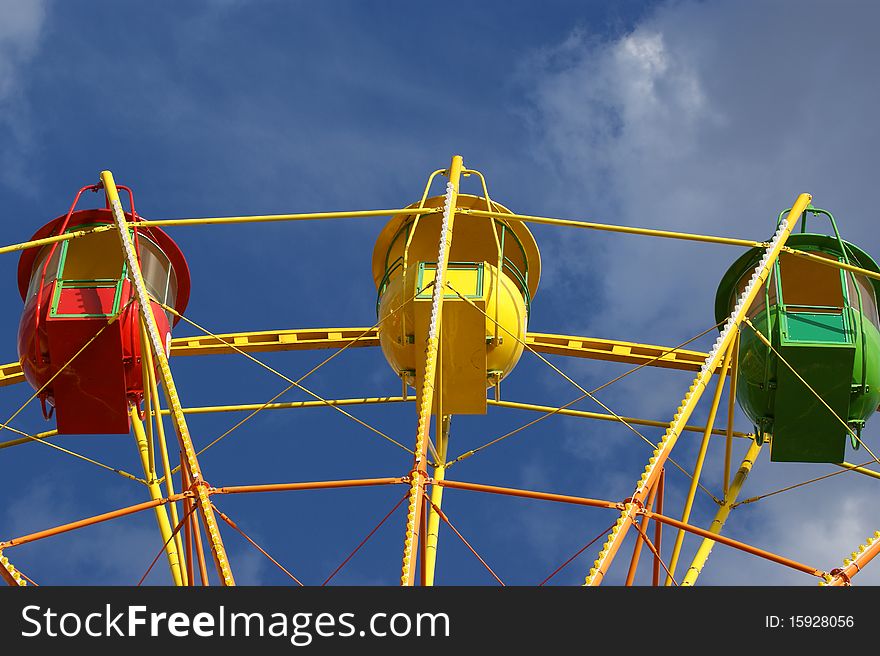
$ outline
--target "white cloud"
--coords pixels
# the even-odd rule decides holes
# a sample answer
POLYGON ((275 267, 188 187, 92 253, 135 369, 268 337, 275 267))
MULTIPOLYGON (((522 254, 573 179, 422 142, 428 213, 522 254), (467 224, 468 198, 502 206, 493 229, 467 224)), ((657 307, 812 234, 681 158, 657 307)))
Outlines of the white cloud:
MULTIPOLYGON (((771 233, 774 214, 803 191, 813 192, 816 204, 838 212, 844 235, 880 251, 880 240, 869 230, 875 155, 880 137, 871 110, 879 98, 875 85, 865 84, 866 63, 877 58, 873 39, 860 38, 867 16, 828 34, 819 47, 803 48, 800 26, 840 24, 839 9, 823 3, 798 8, 804 25, 793 25, 783 3, 763 3, 760 22, 738 1, 707 4, 685 3, 664 5, 631 33, 612 43, 601 43, 578 31, 556 49, 537 56, 530 67, 534 125, 538 147, 560 176, 560 210, 611 222, 764 239, 771 233)), ((544 248, 560 250, 564 264, 602 277, 602 293, 609 302, 601 314, 583 317, 598 332, 619 335, 622 326, 631 333, 683 335, 689 330, 712 323, 711 302, 716 282, 727 264, 737 257, 739 249, 590 233, 580 237, 577 249, 555 241, 544 248), (584 258, 583 245, 592 246, 590 259, 584 258)), ((865 4, 861 13, 879 13, 865 4)))
MULTIPOLYGON (((8 550, 5 554, 29 576, 41 584, 100 584, 135 585, 163 545, 152 512, 148 511, 30 543, 8 550)), ((45 476, 38 478, 7 506, 5 515, 0 517, 5 539, 61 525, 85 516, 82 497, 66 488, 64 483, 45 476)), ((146 584, 170 584, 171 580, 166 561, 160 559, 152 569, 146 584)))
POLYGON ((0 0, 0 99, 0 142, 3 146, 0 150, 0 181, 12 185, 19 181, 25 172, 20 157, 30 149, 32 141, 31 127, 28 117, 28 103, 23 88, 22 68, 26 66, 36 53, 40 43, 45 22, 47 2, 43 0, 20 2, 13 0, 0 0))
MULTIPOLYGON (((870 72, 880 53, 870 27, 880 15, 880 7, 867 3, 808 3, 762 2, 721 1, 711 3, 681 2, 662 4, 628 34, 608 43, 579 29, 557 47, 536 54, 524 69, 531 96, 529 116, 537 150, 558 183, 547 195, 558 214, 607 222, 763 240, 773 232, 775 215, 804 191, 814 194, 814 203, 836 214, 843 236, 875 254, 880 254, 871 196, 876 180, 880 133, 874 113, 880 94, 870 72), (824 36, 805 47, 805 37, 820 32, 824 36)), ((742 249, 629 236, 567 231, 547 235, 542 241, 545 269, 554 280, 590 280, 589 284, 563 286, 570 323, 589 335, 673 345, 713 324, 714 293, 719 279, 742 249)), ((878 515, 865 509, 868 487, 845 476, 836 484, 823 483, 764 502, 751 514, 742 508, 733 519, 746 520, 748 538, 830 569, 878 527, 878 515)), ((791 470, 774 463, 752 479, 747 490, 781 487, 778 479, 792 477, 791 470)), ((649 409, 663 389, 641 389, 639 401, 649 409)), ((726 556, 712 555, 723 564, 717 582, 740 582, 734 569, 723 575, 726 556)), ((620 405, 611 393, 607 402, 616 409, 620 405)), ((557 293, 547 284, 542 294, 557 293)))

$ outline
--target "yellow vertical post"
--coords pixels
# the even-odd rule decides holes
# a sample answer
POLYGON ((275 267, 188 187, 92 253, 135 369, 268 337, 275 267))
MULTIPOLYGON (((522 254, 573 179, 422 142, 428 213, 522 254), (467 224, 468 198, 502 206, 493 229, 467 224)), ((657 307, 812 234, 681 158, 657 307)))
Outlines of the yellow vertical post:
MULTIPOLYGON (((158 500, 163 498, 161 489, 157 482, 154 468, 151 463, 147 436, 135 405, 130 403, 129 408, 130 418, 140 457, 148 485, 151 500, 158 500)), ((179 553, 176 542, 172 539, 172 531, 165 505, 159 505, 154 508, 156 518, 165 549, 172 577, 176 586, 184 585, 179 553)))
POLYGON ((433 586, 434 582, 439 534, 440 519, 439 510, 442 505, 443 487, 437 483, 445 480, 445 473, 449 432, 451 420, 451 415, 442 417, 442 425, 437 438, 437 453, 439 460, 434 469, 433 476, 434 483, 431 490, 431 504, 428 510, 428 522, 426 542, 426 568, 425 586, 433 586))
MULTIPOLYGON (((720 534, 732 507, 736 500, 744 484, 761 449, 761 445, 753 440, 742 461, 741 465, 730 486, 728 492, 711 525, 708 530, 716 534, 720 534)), ((689 567, 681 584, 683 586, 693 586, 702 570, 708 558, 715 543, 713 539, 705 538, 696 553, 689 567)))
POLYGON ((401 585, 413 587, 415 580, 415 567, 418 551, 418 529, 420 525, 427 477, 427 454, 431 414, 437 382, 437 368, 446 273, 452 241, 453 229, 460 180, 463 164, 461 156, 455 155, 446 174, 448 178, 445 206, 442 219, 436 270, 432 294, 431 321, 425 345, 425 366, 424 377, 417 396, 418 418, 414 460, 408 497, 408 509, 401 577, 401 585))
MULTIPOLYGON (((700 478, 715 420, 720 403, 727 376, 727 368, 730 362, 733 351, 734 344, 732 343, 726 354, 718 375, 718 381, 694 469, 689 490, 685 502, 681 520, 684 523, 688 523, 695 498, 700 478)), ((672 554, 669 561, 667 577, 665 583, 666 587, 672 584, 685 533, 684 529, 679 529, 673 548, 672 554)))
POLYGON ((198 509, 205 524, 208 540, 222 585, 235 585, 234 579, 209 497, 208 484, 204 481, 197 459, 196 454, 164 349, 165 345, 159 333, 130 233, 128 229, 116 186, 111 171, 101 171, 101 179, 114 220, 128 267, 128 273, 146 329, 153 355, 156 361, 173 424, 189 467, 196 490, 198 509))
POLYGON ((752 303, 761 290, 791 231, 812 199, 809 194, 800 194, 787 216, 780 224, 744 291, 738 300, 716 342, 684 397, 659 444, 650 458, 630 500, 624 504, 624 508, 585 579, 585 586, 600 585, 614 559, 650 489, 659 475, 676 443, 678 438, 688 421, 722 358, 729 348, 752 303))
POLYGON ((738 331, 734 341, 731 364, 728 406, 728 414, 726 432, 724 464, 722 486, 723 496, 726 497, 728 492, 730 480, 730 467, 731 463, 733 428, 735 412, 736 392, 738 377, 738 367, 740 336, 738 331))
MULTIPOLYGON (((175 493, 163 423, 153 360, 146 334, 146 330, 143 320, 140 320, 140 329, 142 368, 144 383, 144 402, 149 421, 150 412, 154 411, 156 431, 158 439, 158 447, 162 461, 165 486, 168 497, 172 497, 175 493)), ((179 531, 174 538, 177 547, 177 551, 181 558, 181 578, 185 586, 190 584, 184 555, 183 540, 179 531)), ((179 518, 176 502, 169 503, 172 526, 178 526, 179 518)), ((148 433, 148 440, 153 444, 152 435, 148 433)), ((155 461, 152 465, 155 472, 155 461)))

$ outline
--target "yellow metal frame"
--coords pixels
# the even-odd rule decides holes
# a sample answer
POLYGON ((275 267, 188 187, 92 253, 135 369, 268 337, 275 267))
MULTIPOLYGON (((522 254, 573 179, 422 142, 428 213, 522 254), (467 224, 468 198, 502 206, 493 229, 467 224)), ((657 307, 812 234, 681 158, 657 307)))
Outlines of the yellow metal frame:
MULTIPOLYGON (((709 528, 710 533, 720 534, 732 508, 757 458, 763 445, 753 441, 749 447, 720 507, 709 528)), ((713 539, 706 537, 697 551, 689 567, 681 584, 683 586, 693 586, 702 571, 715 544, 713 539)))
POLYGON ((234 579, 207 491, 208 484, 203 479, 181 404, 159 334, 150 299, 147 293, 132 238, 127 226, 116 186, 111 171, 102 171, 101 179, 114 219, 128 266, 128 271, 137 301, 141 319, 145 325, 151 351, 158 367, 162 384, 171 413, 172 422, 176 430, 181 448, 184 453, 196 496, 198 508, 207 531, 208 540, 222 585, 234 585, 234 579))
MULTIPOLYGON (((432 407, 435 401, 435 390, 441 389, 437 379, 437 370, 445 291, 444 279, 449 260, 449 254, 452 243, 459 185, 463 164, 461 156, 454 156, 448 170, 447 202, 445 208, 445 230, 441 228, 440 243, 436 264, 435 282, 433 290, 431 318, 433 326, 428 334, 425 346, 425 370, 422 384, 417 394, 418 419, 415 446, 415 457, 411 478, 404 543, 404 550, 401 575, 401 585, 411 586, 415 583, 416 562, 419 546, 418 532, 421 520, 427 475, 427 453, 430 440, 429 433, 432 407)), ((443 417, 438 403, 438 421, 443 417)))
POLYGON ((601 584, 635 517, 659 475, 683 428, 693 412, 712 375, 727 352, 751 304, 760 292, 793 227, 813 198, 808 194, 801 194, 793 205, 779 232, 775 244, 756 271, 757 275, 756 282, 731 316, 728 325, 731 329, 724 333, 707 359, 705 368, 695 378, 660 443, 646 466, 645 470, 637 484, 635 492, 623 511, 584 581, 586 586, 593 586, 601 584))
MULTIPOLYGON (((217 494, 402 484, 409 488, 401 584, 415 584, 416 557, 422 547, 422 583, 434 585, 440 521, 449 522, 441 508, 444 487, 466 489, 615 509, 621 512, 585 581, 585 585, 600 585, 631 526, 640 532, 626 581, 632 582, 643 542, 667 572, 666 585, 673 582, 686 531, 704 538, 680 585, 694 585, 716 542, 741 549, 822 578, 827 585, 848 585, 855 574, 880 552, 880 531, 870 538, 841 567, 827 573, 719 535, 761 449, 750 434, 733 430, 739 326, 781 251, 880 280, 878 273, 788 248, 784 243, 811 198, 807 193, 798 197, 774 241, 764 242, 494 211, 482 173, 464 168, 462 158, 455 155, 448 169, 436 171, 430 178, 419 206, 399 209, 223 217, 126 222, 111 172, 102 171, 101 178, 115 224, 0 247, 0 254, 62 242, 97 232, 116 230, 127 261, 140 312, 145 396, 143 422, 138 408, 130 406, 132 430, 146 478, 141 479, 75 453, 69 453, 144 484, 149 490, 149 502, 1 543, 1 549, 150 508, 154 510, 172 577, 176 585, 192 585, 195 556, 190 549, 202 539, 195 516, 189 509, 198 509, 222 584, 235 584, 209 496, 217 494), (130 232, 133 227, 202 225, 381 217, 438 213, 438 207, 423 207, 434 176, 448 176, 447 226, 438 252, 436 278, 431 294, 436 327, 425 343, 425 376, 416 397, 417 425, 413 464, 409 477, 213 488, 203 479, 186 422, 187 414, 406 402, 409 397, 380 397, 305 401, 184 408, 178 396, 133 249, 130 232), (585 499, 446 480, 449 466, 470 455, 466 453, 448 462, 450 416, 443 413, 441 352, 442 308, 447 286, 444 282, 456 216, 495 219, 745 247, 766 247, 768 252, 749 295, 741 301, 710 354, 631 342, 529 332, 522 341, 532 352, 699 372, 670 423, 620 416, 601 403, 606 413, 501 400, 499 391, 489 405, 623 423, 640 435, 632 426, 667 427, 631 497, 622 502, 585 499), (687 430, 703 434, 680 521, 663 515, 661 476, 680 435, 687 430), (688 525, 710 438, 714 435, 726 438, 721 499, 715 518, 708 530, 688 525), (175 493, 171 464, 163 425, 163 417, 170 416, 183 454, 183 492, 175 493), (461 176, 476 175, 482 184, 486 210, 456 206, 461 176), (705 427, 686 423, 713 376, 718 379, 705 427), (668 566, 660 558, 659 529, 662 523, 678 529, 668 566), (729 474, 734 437, 749 439, 747 452, 732 482, 729 474), (725 384, 730 379, 726 426, 714 428, 725 384), (435 446, 430 436, 431 410, 436 405, 435 446), (653 544, 645 531, 652 518, 657 530, 653 544), (181 522, 176 504, 180 500, 188 510, 181 522), (185 523, 188 534, 186 547, 179 530, 185 523), (168 407, 160 407, 160 384, 168 407), (156 472, 159 459, 164 472, 160 478, 156 472)), ((171 355, 182 356, 378 346, 378 330, 362 328, 326 328, 236 333, 179 338, 172 341, 171 355)), ((0 576, 8 583, 21 586, 26 580, 0 551, 0 576)), ((36 441, 60 448, 46 441, 54 432, 29 435, 7 425, 0 425, 24 436, 0 444, 0 448, 36 441)), ((0 387, 23 381, 19 364, 0 365, 0 387)), ((863 466, 839 463, 842 468, 877 479, 880 473, 863 466)), ((250 357, 274 373, 296 385, 295 381, 250 357)), ((203 583, 208 579, 202 557, 199 562, 203 583)), ((551 364, 564 378, 589 395, 582 387, 551 364)), ((500 340, 496 308, 494 341, 500 340)))
MULTIPOLYGON (((250 353, 291 351, 348 347, 375 347, 379 345, 378 330, 360 327, 343 328, 314 328, 248 332, 226 333, 215 336, 180 337, 172 339, 170 355, 174 357, 229 354, 241 351, 250 353)), ((705 359, 706 353, 683 349, 674 350, 668 347, 624 341, 577 336, 540 333, 527 333, 525 343, 538 352, 578 358, 591 359, 697 372, 705 359)), ((24 382, 24 375, 18 362, 0 365, 0 387, 12 385, 24 382)))
MULTIPOLYGON (((691 484, 685 501, 681 519, 682 523, 688 523, 695 498, 712 431, 724 388, 725 379, 719 377, 716 387, 705 429, 694 468, 691 484)), ((679 529, 674 545, 672 554, 669 560, 666 583, 667 587, 672 584, 678 560, 685 535, 685 529, 679 529)), ((727 349, 722 366, 722 370, 726 370, 734 353, 736 344, 735 339, 727 349)))

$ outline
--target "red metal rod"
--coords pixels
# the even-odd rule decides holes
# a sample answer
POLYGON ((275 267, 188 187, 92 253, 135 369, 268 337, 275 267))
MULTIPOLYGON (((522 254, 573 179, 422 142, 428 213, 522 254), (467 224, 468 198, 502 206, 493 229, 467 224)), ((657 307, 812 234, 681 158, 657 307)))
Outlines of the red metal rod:
MULTIPOLYGON (((159 559, 169 544, 175 537, 183 525, 188 520, 189 516, 185 515, 178 523, 172 532, 170 537, 165 541, 157 554, 146 571, 137 584, 139 587, 147 577, 156 563, 159 559)), ((193 513, 193 509, 190 509, 189 513, 193 513)))
POLYGON ((597 542, 601 538, 607 534, 615 524, 612 523, 589 542, 581 548, 548 576, 537 586, 542 587, 551 579, 587 549, 597 542))
POLYGON ((279 484, 228 486, 212 489, 211 494, 231 494, 288 491, 298 490, 326 489, 400 484, 409 482, 406 477, 391 477, 385 478, 341 480, 323 481, 279 484))
MULTIPOLYGON (((652 577, 652 585, 656 587, 660 585, 660 567, 661 561, 659 555, 661 553, 662 533, 662 524, 655 521, 655 536, 654 543, 658 554, 654 559, 652 577)), ((665 483, 665 467, 661 470, 659 478, 656 504, 657 512, 663 514, 665 483)))
POLYGON ((425 495, 432 507, 439 516, 450 528, 468 548, 471 552, 484 566, 502 587, 506 585, 504 583, 499 577, 464 537, 455 527, 444 512, 425 495))
MULTIPOLYGON (((643 528, 639 523, 635 522, 633 524, 639 534, 641 539, 638 541, 644 541, 652 552, 656 560, 660 562, 668 577, 677 588, 678 585, 668 568, 661 558, 659 550, 655 547, 648 537, 643 528)), ((647 517, 643 523, 647 523, 647 517)))
POLYGON ((261 553, 265 556, 290 578, 302 587, 303 583, 269 554, 244 532, 237 524, 221 511, 212 503, 211 505, 223 521, 236 531, 261 553))
POLYGON ((354 556, 378 530, 387 520, 400 506, 407 498, 409 493, 407 492, 397 503, 368 534, 343 561, 325 580, 320 586, 325 587, 335 576, 354 556))
POLYGON ((622 510, 623 503, 580 497, 540 492, 528 490, 448 480, 442 481, 430 481, 434 484, 449 488, 491 493, 518 497, 529 498, 595 507, 622 510))

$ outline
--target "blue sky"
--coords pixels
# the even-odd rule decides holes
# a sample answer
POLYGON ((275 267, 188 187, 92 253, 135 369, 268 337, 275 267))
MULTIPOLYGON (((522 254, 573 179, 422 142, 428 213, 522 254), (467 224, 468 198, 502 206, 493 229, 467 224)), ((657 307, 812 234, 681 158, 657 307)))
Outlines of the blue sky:
MULTIPOLYGON (((871 68, 879 55, 870 29, 879 11, 867 2, 483 2, 447 7, 433 3, 280 2, 90 3, 0 1, 0 227, 3 244, 20 241, 66 209, 74 192, 107 168, 135 191, 139 212, 148 219, 400 207, 418 199, 428 174, 458 154, 486 175, 492 197, 519 212, 763 239, 772 232, 774 215, 805 190, 839 218, 844 237, 879 255, 872 202, 880 138, 873 110, 879 99, 871 68)), ((190 262, 194 283, 188 316, 214 331, 372 325, 376 298, 368 263, 382 219, 170 229, 190 262)), ((530 330, 675 345, 711 326, 715 285, 740 249, 537 227, 533 228, 545 259, 544 277, 533 306, 530 330)), ((207 480, 216 485, 396 475, 409 469, 409 456, 328 409, 263 413, 201 458, 207 480)), ((651 451, 625 428, 556 417, 456 466, 458 479, 615 499, 628 497, 651 451)), ((319 584, 404 493, 403 488, 221 497, 218 506, 307 584, 319 584)), ((600 511, 448 492, 443 504, 455 524, 508 584, 536 584, 615 518, 600 511)), ((847 474, 734 511, 730 534, 820 567, 833 568, 879 524, 870 480, 847 474)), ((0 452, 5 472, 0 534, 4 538, 143 500, 145 489, 37 444, 0 452)), ((160 546, 152 515, 142 515, 9 551, 14 562, 40 583, 135 583, 160 546)), ((266 401, 286 385, 238 356, 173 360, 185 405, 266 401)), ((602 392, 602 400, 621 414, 668 420, 690 382, 688 374, 645 370, 602 392)), ((324 397, 396 395, 399 383, 376 349, 347 352, 308 382, 324 397)), ((402 508, 334 580, 348 584, 397 583, 402 545, 402 508)), ((810 579, 717 547, 703 580, 721 584, 769 582, 812 584, 810 579)), ((526 355, 503 388, 508 399, 561 405, 580 393, 526 355)), ((491 408, 488 417, 455 419, 451 451, 464 452, 534 417, 491 408)), ((438 583, 492 584, 491 578, 448 530, 441 533, 438 583)), ((239 583, 283 584, 285 577, 232 532, 223 533, 239 583)), ((14 360, 20 300, 15 283, 16 255, 0 256, 0 290, 8 313, 0 328, 6 363, 14 360)), ((131 438, 69 437, 70 447, 131 472, 139 466, 131 438)), ((747 490, 749 496, 828 472, 828 468, 770 463, 763 453, 747 490)), ((410 446, 416 430, 412 405, 352 411, 410 446)), ((554 360, 584 386, 596 386, 626 370, 618 365, 554 360)), ((326 356, 327 352, 268 354, 265 360, 295 378, 326 356)), ((194 441, 203 446, 238 420, 229 415, 192 418, 194 441)), ((580 584, 592 561, 594 548, 570 565, 553 582, 580 584)), ((4 389, 0 409, 8 416, 31 392, 22 386, 4 389)), ((711 445, 706 485, 718 490, 721 450, 711 445)), ((687 486, 683 476, 669 472, 672 507, 677 513, 687 486)), ((698 437, 683 438, 674 458, 690 469, 698 437)), ((48 429, 33 406, 17 425, 33 432, 48 429)), ((714 510, 703 496, 693 518, 705 526, 714 510)), ((608 581, 622 582, 628 557, 623 555, 608 581)), ((148 582, 167 582, 167 569, 157 565, 148 582)), ((860 580, 880 581, 871 569, 860 580)), ((181 324, 176 336, 195 332, 181 324)))

